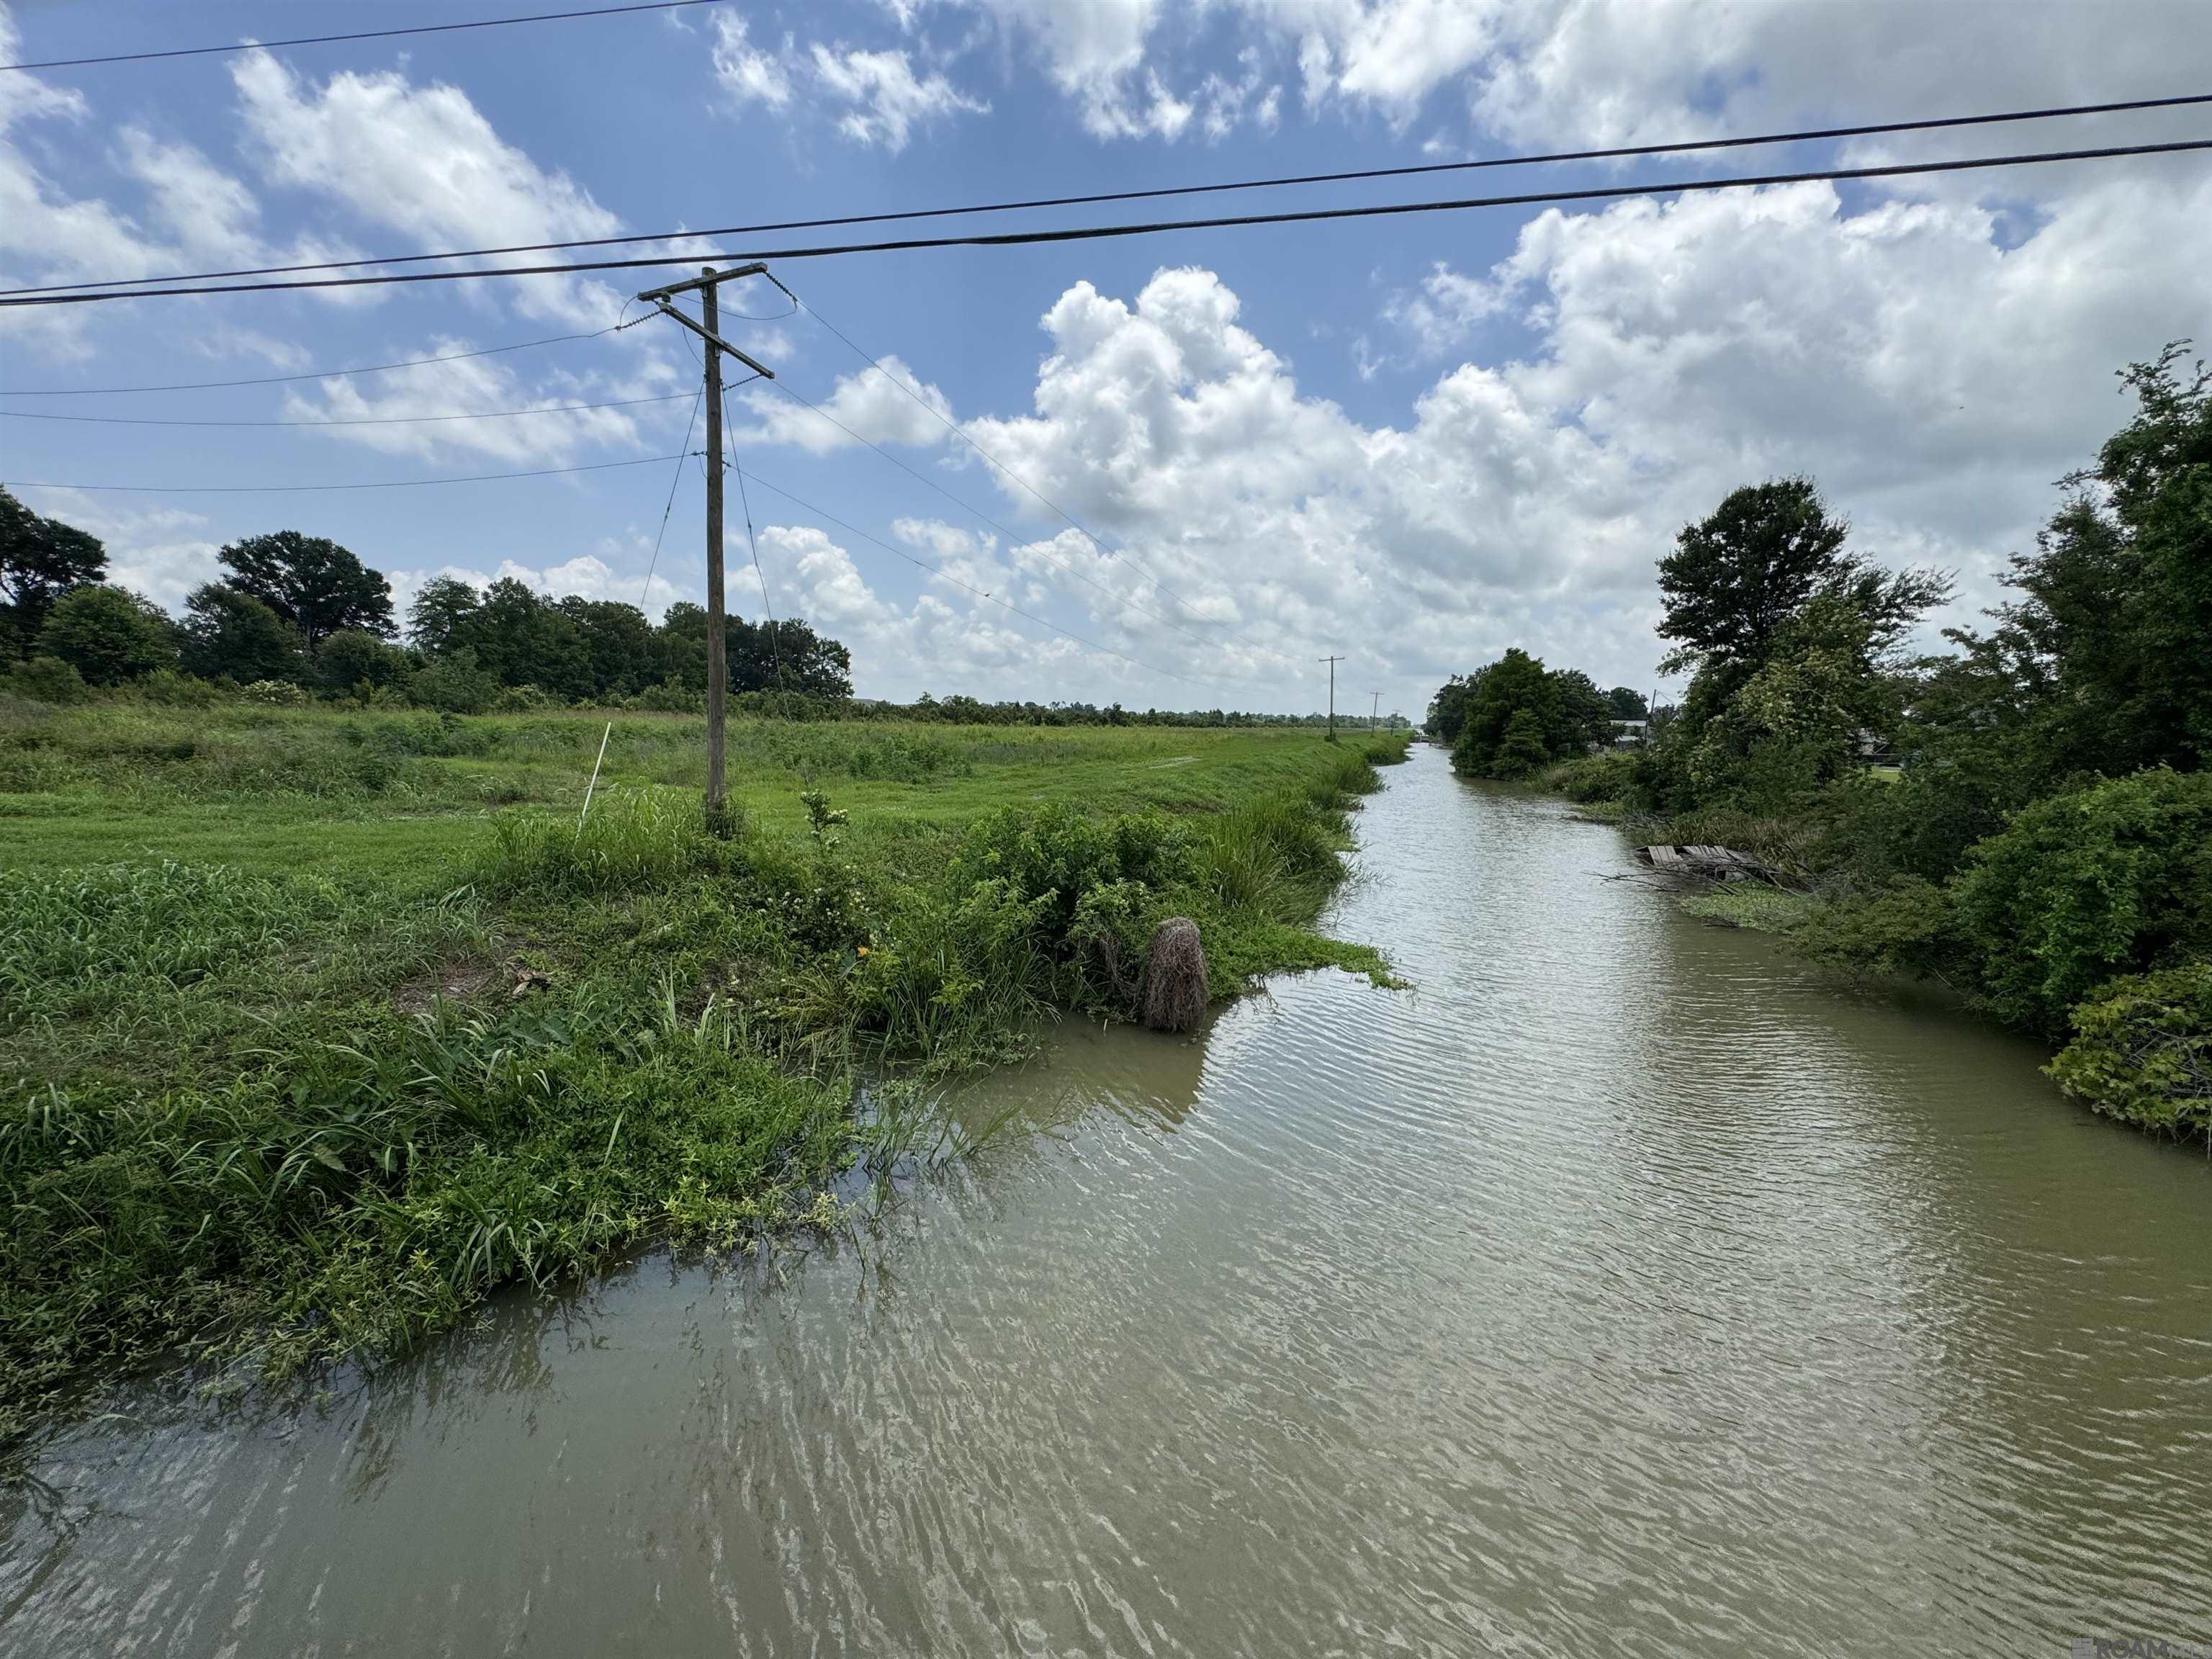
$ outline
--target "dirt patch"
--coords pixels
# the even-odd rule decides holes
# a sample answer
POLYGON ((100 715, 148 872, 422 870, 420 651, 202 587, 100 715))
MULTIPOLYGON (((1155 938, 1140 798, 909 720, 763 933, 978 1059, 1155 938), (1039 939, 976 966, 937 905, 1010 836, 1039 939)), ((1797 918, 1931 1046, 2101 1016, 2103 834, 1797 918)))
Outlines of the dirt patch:
POLYGON ((394 1008, 409 1017, 428 1012, 437 999, 459 1002, 473 1001, 505 981, 500 968, 480 960, 465 959, 440 963, 399 983, 392 993, 394 1008))

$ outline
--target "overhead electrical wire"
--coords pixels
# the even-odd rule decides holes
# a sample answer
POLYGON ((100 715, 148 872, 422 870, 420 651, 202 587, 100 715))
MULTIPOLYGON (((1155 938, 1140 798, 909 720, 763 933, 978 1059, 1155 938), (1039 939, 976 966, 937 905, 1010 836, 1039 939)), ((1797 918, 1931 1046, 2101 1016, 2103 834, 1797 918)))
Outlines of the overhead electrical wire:
POLYGON ((728 389, 722 391, 723 437, 730 468, 737 478, 750 556, 762 594, 763 608, 769 625, 769 637, 779 693, 788 690, 781 662, 780 647, 772 602, 757 550, 757 543, 745 484, 745 473, 738 460, 733 424, 729 417, 728 389))
POLYGON ((253 41, 0 64, 0 72, 47 70, 296 46, 358 41, 635 14, 672 11, 702 5, 722 3, 722 0, 653 0, 648 3, 634 3, 550 13, 517 15, 265 41, 253 41))
POLYGON ((94 493, 200 494, 307 493, 422 487, 581 473, 681 460, 680 453, 609 462, 475 475, 319 484, 156 486, 46 482, 32 480, 9 481, 11 488, 70 490, 94 493))
POLYGON ((253 294, 658 268, 704 262, 787 261, 869 253, 1054 245, 1183 232, 1364 220, 1433 213, 1695 194, 1799 184, 1938 175, 2008 167, 2212 150, 2212 138, 1928 161, 1798 170, 1784 173, 1507 194, 1497 196, 1302 210, 1280 212, 731 252, 696 252, 662 257, 237 284, 199 284, 164 288, 113 289, 88 293, 42 294, 0 298, 0 307, 91 304, 112 301, 240 293, 253 294))
POLYGON ((810 229, 1168 198, 1287 187, 1371 181, 1518 167, 1648 158, 1653 156, 2212 105, 2212 93, 2146 99, 1585 149, 1485 157, 1468 160, 973 204, 674 231, 198 272, 155 278, 94 281, 0 289, 0 296, 89 291, 128 282, 198 283, 252 276, 341 270, 810 229))
POLYGON ((70 422, 198 428, 315 428, 466 421, 568 413, 634 407, 678 401, 695 394, 686 392, 642 398, 500 410, 406 416, 349 417, 313 420, 295 419, 195 419, 74 414, 0 409, 0 417, 70 422))
POLYGON ((0 397, 54 397, 181 392, 294 383, 376 373, 504 354, 556 344, 597 339, 616 331, 616 325, 610 328, 398 362, 283 374, 195 382, 86 387, 0 388, 0 397))

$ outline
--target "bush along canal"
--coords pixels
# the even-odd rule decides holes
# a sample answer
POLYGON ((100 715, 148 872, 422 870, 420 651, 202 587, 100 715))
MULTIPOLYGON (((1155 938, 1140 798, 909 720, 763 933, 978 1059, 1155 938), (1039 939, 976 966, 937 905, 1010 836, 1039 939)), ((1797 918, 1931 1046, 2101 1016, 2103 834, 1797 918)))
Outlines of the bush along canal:
POLYGON ((2189 1544, 2212 1509, 2212 1443, 2202 1428, 2212 1203, 2201 1162, 2065 1104, 2032 1042, 1896 994, 1846 993, 1759 934, 1703 926, 1649 888, 1592 880, 1620 842, 1553 798, 1469 787, 1420 749, 1357 814, 1360 867, 1319 926, 1383 947, 1413 992, 1337 973, 1291 976, 1221 1010, 1197 1041, 1069 1021, 1030 1059, 963 1085, 951 1109, 982 1145, 858 1231, 760 1259, 650 1251, 551 1298, 494 1295, 450 1335, 362 1376, 341 1371, 310 1411, 251 1394, 224 1412, 155 1389, 44 1437, 6 1516, 0 1636, 24 1653, 746 1652, 1219 1654, 1533 1651, 1771 1656, 1883 1650, 2057 1653, 2075 1636, 2203 1632, 2212 1596, 2189 1544))

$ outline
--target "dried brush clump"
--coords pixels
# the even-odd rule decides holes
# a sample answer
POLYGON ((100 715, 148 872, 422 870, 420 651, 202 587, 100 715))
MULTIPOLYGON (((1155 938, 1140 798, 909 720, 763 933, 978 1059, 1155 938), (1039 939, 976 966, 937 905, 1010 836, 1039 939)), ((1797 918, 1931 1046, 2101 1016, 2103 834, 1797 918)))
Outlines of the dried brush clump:
POLYGON ((1190 919, 1177 917, 1164 921, 1156 930, 1149 949, 1144 983, 1142 1016, 1145 1026, 1155 1030, 1186 1032, 1194 1030, 1204 1019, 1208 1000, 1207 966, 1199 929, 1190 919))

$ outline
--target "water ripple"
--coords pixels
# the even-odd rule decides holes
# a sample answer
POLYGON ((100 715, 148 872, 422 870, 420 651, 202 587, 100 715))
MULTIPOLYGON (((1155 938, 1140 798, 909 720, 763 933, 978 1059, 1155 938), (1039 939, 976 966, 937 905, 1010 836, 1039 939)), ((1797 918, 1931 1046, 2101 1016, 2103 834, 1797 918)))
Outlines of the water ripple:
POLYGON ((1387 946, 1419 989, 1387 994, 1337 974, 1289 979, 1226 1012, 1201 1042, 1072 1028, 1044 1061, 981 1085, 973 1111, 1021 1106, 1021 1127, 895 1213, 881 1238, 757 1270, 645 1261, 556 1310, 505 1302, 480 1329, 295 1426, 215 1421, 187 1402, 64 1436, 40 1463, 62 1509, 1 1516, 0 1645, 28 1653, 1449 1654, 1819 1655, 1886 1649, 2057 1653, 2072 1635, 2212 1636, 2212 1596, 2194 1544, 2212 1507, 2212 1193, 2200 1164, 2075 1114, 2054 1097, 2032 1050, 1934 1007, 1826 985, 1758 939, 1692 923, 1660 893, 1594 876, 1620 866, 1619 838, 1548 800, 1463 786, 1424 751, 1361 814, 1362 868, 1331 926, 1387 946))

